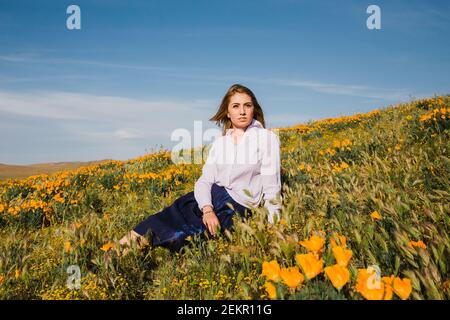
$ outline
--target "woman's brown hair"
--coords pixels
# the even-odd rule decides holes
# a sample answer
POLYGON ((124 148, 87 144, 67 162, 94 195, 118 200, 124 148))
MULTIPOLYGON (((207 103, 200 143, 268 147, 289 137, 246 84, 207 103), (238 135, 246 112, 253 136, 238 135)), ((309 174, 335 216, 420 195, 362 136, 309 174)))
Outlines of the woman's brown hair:
POLYGON ((254 111, 253 118, 259 121, 265 129, 265 124, 263 111, 256 98, 252 91, 246 87, 240 84, 233 84, 228 90, 223 98, 221 103, 217 112, 213 117, 208 120, 212 121, 216 121, 217 125, 222 126, 223 130, 222 134, 225 135, 227 129, 232 128, 232 124, 231 120, 227 117, 228 109, 229 102, 231 97, 236 93, 244 93, 251 97, 252 102, 254 107, 254 111))

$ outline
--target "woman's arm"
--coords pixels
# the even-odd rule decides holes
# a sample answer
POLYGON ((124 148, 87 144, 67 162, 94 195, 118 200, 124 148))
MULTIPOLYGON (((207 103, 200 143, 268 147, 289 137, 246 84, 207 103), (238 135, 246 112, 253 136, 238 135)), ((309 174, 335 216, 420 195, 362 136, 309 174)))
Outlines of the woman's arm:
POLYGON ((264 206, 268 209, 269 212, 268 221, 273 224, 275 216, 280 220, 280 214, 282 198, 281 197, 280 158, 280 144, 278 136, 273 132, 268 130, 268 136, 265 144, 262 150, 262 157, 261 172, 263 191, 263 198, 265 202, 264 206), (277 196, 280 193, 280 200, 278 203, 277 196))
POLYGON ((210 149, 206 160, 202 170, 202 174, 196 182, 194 186, 194 196, 198 204, 199 209, 202 210, 206 206, 210 206, 212 210, 213 208, 211 197, 211 190, 212 184, 216 182, 216 176, 217 176, 215 148, 215 143, 213 142, 210 149))

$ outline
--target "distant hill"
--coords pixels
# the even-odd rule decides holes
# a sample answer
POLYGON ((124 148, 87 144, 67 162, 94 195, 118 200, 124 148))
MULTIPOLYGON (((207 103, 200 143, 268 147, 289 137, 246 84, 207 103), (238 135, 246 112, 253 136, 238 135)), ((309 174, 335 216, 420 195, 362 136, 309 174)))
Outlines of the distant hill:
POLYGON ((14 165, 4 164, 0 163, 0 180, 5 180, 11 178, 25 178, 33 175, 44 174, 50 174, 58 171, 75 169, 84 166, 88 166, 93 164, 97 164, 102 162, 109 161, 106 159, 104 160, 100 160, 83 162, 79 161, 73 162, 66 162, 44 163, 35 164, 27 165, 14 165))

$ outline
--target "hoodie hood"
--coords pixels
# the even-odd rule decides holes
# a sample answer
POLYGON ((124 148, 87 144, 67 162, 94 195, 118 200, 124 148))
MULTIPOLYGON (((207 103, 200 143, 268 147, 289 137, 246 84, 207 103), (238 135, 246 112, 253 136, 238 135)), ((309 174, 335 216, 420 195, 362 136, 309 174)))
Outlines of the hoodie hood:
MULTIPOLYGON (((246 131, 247 131, 252 128, 264 128, 261 123, 261 122, 254 118, 253 118, 251 123, 250 124, 246 129, 246 131)), ((230 135, 233 130, 234 129, 230 128, 226 130, 226 134, 224 135, 230 135)))

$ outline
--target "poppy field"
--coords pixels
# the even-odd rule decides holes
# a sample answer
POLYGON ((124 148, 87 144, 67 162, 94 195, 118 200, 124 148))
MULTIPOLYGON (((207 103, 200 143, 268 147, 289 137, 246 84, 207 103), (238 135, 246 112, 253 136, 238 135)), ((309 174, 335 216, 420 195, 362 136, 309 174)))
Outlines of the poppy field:
MULTIPOLYGON (((450 96, 435 96, 354 115, 319 120, 273 130, 280 136, 283 208, 280 221, 273 225, 267 224, 267 210, 261 206, 252 210, 252 214, 245 222, 236 218, 234 232, 222 232, 217 240, 200 241, 195 236, 181 252, 173 253, 164 248, 134 248, 124 257, 105 258, 118 244, 119 239, 147 216, 160 211, 182 195, 191 191, 201 172, 201 164, 173 164, 170 151, 162 149, 128 161, 109 161, 73 170, 0 181, 0 299, 371 299, 450 299, 450 293, 450 179, 450 96), (79 270, 79 286, 71 286, 73 275, 69 270, 72 265, 79 270)), ((206 147, 191 152, 207 152, 206 147)))

